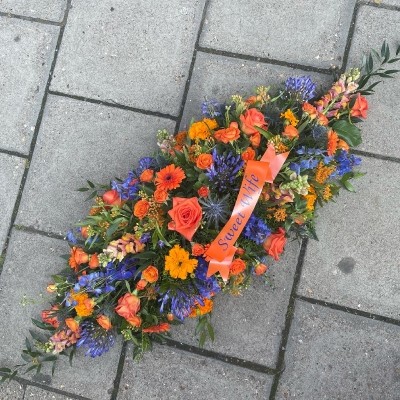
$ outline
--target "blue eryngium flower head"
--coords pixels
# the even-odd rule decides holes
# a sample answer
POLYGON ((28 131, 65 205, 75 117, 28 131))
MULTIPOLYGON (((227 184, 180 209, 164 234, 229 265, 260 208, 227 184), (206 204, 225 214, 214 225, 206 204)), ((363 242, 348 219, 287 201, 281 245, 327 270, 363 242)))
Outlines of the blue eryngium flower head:
POLYGON ((228 201, 229 197, 229 194, 221 198, 220 198, 212 194, 205 198, 200 198, 199 201, 203 210, 204 220, 207 224, 209 226, 213 224, 216 230, 217 229, 221 228, 224 223, 226 223, 231 213, 228 201))
POLYGON ((231 152, 225 152, 222 154, 218 154, 217 148, 212 151, 213 163, 211 167, 207 170, 206 174, 212 186, 217 192, 225 194, 228 189, 232 190, 233 185, 238 173, 242 167, 244 163, 240 155, 235 154, 231 152))
POLYGON ((285 84, 285 88, 288 93, 299 101, 307 101, 315 96, 315 92, 316 86, 311 80, 310 76, 302 76, 300 77, 290 77, 286 80, 285 84))
POLYGON ((87 349, 84 355, 89 355, 92 357, 100 356, 107 351, 114 345, 115 341, 115 336, 113 330, 106 330, 94 321, 90 320, 86 320, 80 324, 80 337, 77 343, 77 347, 86 347, 87 349))

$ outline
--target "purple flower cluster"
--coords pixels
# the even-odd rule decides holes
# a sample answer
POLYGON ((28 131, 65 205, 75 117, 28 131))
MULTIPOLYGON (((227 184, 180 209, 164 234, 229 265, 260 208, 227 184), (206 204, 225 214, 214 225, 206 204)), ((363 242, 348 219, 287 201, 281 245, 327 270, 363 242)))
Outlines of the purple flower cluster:
POLYGON ((271 233, 270 229, 263 220, 259 218, 252 214, 249 219, 244 229, 243 234, 245 237, 253 241, 258 245, 262 244, 265 240, 271 233))
POLYGON ((303 76, 299 77, 289 77, 285 83, 285 87, 286 91, 293 95, 300 101, 307 101, 315 96, 316 84, 311 80, 310 76, 303 76))

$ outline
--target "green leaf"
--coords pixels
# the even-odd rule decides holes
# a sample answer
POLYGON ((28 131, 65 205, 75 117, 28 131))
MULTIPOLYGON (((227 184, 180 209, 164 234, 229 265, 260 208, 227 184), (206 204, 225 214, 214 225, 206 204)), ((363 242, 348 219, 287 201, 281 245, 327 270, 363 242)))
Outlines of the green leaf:
POLYGON ((389 59, 388 63, 392 63, 396 62, 400 60, 400 58, 394 58, 390 60, 389 59))
POLYGON ((88 188, 80 188, 76 190, 80 192, 85 192, 91 190, 88 188))
POLYGON ((54 329, 55 328, 48 324, 46 324, 44 323, 35 319, 31 319, 32 323, 36 326, 42 329, 47 330, 53 331, 54 329))
POLYGON ((206 332, 204 331, 202 332, 201 332, 199 340, 199 347, 202 348, 203 348, 206 340, 206 332))
POLYGON ((36 365, 32 365, 26 369, 25 372, 26 373, 27 373, 32 370, 38 367, 36 365))
POLYGON ((343 185, 347 190, 351 192, 355 192, 355 190, 353 186, 350 182, 346 180, 346 181, 343 182, 343 185))
POLYGON ((25 340, 25 344, 28 351, 31 352, 32 350, 31 344, 29 340, 28 339, 27 337, 25 340))
POLYGON ((400 53, 400 44, 397 48, 396 53, 396 55, 399 55, 400 53))
POLYGON ((359 145, 362 141, 361 136, 361 132, 359 128, 347 121, 343 120, 339 120, 333 124, 332 128, 336 131, 339 137, 346 141, 346 142, 350 147, 354 147, 359 145))
POLYGON ((208 322, 207 327, 208 333, 211 340, 212 341, 216 340, 215 339, 214 330, 210 322, 209 324, 208 322))
POLYGON ((96 197, 97 193, 97 191, 92 192, 85 200, 86 201, 87 201, 95 197, 96 197))
POLYGON ((385 40, 382 44, 381 49, 381 57, 383 58, 385 55, 385 47, 386 43, 385 40))
POLYGON ((54 376, 56 365, 56 361, 54 361, 52 367, 52 376, 54 376))
POLYGON ((72 362, 76 349, 75 351, 75 347, 73 348, 72 349, 69 355, 69 363, 72 368, 72 362))
POLYGON ((273 135, 269 132, 259 127, 255 127, 258 132, 267 139, 271 139, 273 135))
POLYGON ((95 188, 95 186, 91 181, 87 180, 88 185, 92 188, 95 188))
POLYGON ((2 367, 1 369, 0 367, 0 372, 9 373, 11 373, 12 370, 11 369, 2 367))
POLYGON ((43 357, 42 360, 43 361, 55 361, 59 358, 55 355, 47 355, 43 357))

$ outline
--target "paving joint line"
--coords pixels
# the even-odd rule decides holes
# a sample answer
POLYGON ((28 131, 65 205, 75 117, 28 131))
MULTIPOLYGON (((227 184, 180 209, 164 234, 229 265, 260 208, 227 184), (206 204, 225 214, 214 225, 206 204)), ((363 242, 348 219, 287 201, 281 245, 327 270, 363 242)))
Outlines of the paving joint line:
POLYGON ((188 78, 187 78, 184 90, 180 107, 178 117, 176 121, 175 132, 173 133, 177 134, 179 132, 184 110, 193 73, 194 69, 194 65, 197 57, 197 53, 199 48, 199 43, 205 21, 207 12, 209 6, 210 0, 206 0, 205 4, 203 9, 202 16, 197 34, 193 52, 190 66, 189 67, 188 78))
POLYGON ((63 25, 63 21, 60 22, 43 19, 34 17, 25 16, 11 13, 3 12, 0 11, 0 17, 5 17, 9 18, 18 19, 26 21, 44 24, 46 25, 61 26, 63 25))
POLYGON ((55 96, 64 97, 80 101, 104 106, 133 112, 146 115, 154 116, 175 121, 177 120, 177 117, 172 115, 156 111, 147 110, 129 106, 118 103, 111 100, 99 100, 83 96, 65 93, 53 90, 50 89, 48 93, 55 96))
POLYGON ((275 375, 277 372, 277 370, 261 364, 249 361, 239 358, 220 353, 190 345, 171 339, 165 339, 165 344, 169 347, 174 348, 205 357, 215 360, 221 361, 227 364, 251 370, 257 372, 270 375, 275 375))
POLYGON ((300 295, 296 295, 296 299, 316 305, 322 306, 324 307, 354 315, 359 316, 377 321, 383 322, 394 325, 400 326, 400 320, 364 311, 345 306, 339 305, 341 304, 332 303, 321 300, 300 295))
POLYGON ((0 276, 3 268, 12 231, 18 212, 30 167, 30 163, 32 159, 40 128, 51 82, 58 56, 70 8, 72 0, 67 0, 66 9, 62 23, 58 35, 57 41, 54 52, 53 60, 51 64, 41 105, 30 146, 29 153, 26 159, 27 160, 19 188, 18 194, 14 206, 7 234, 0 257, 0 276))
POLYGON ((381 9, 386 9, 392 11, 400 11, 400 6, 386 4, 382 4, 372 3, 364 1, 360 0, 362 1, 359 1, 359 4, 363 6, 367 6, 376 8, 381 9))
MULTIPOLYGON (((25 385, 24 397, 25 393, 28 386, 32 386, 37 387, 46 391, 49 392, 58 394, 78 400, 93 400, 91 399, 83 396, 68 392, 34 381, 28 380, 30 379, 23 378, 19 376, 15 376, 12 380, 17 382, 21 384, 24 388, 25 385)), ((4 374, 0 372, 0 376, 4 376, 4 374)))
POLYGON ((285 324, 283 329, 276 366, 277 373, 274 377, 270 393, 269 400, 275 400, 277 390, 279 383, 280 377, 285 368, 285 354, 290 332, 295 310, 295 306, 297 289, 299 284, 302 270, 304 264, 307 247, 308 243, 308 238, 302 240, 302 242, 300 251, 297 262, 294 278, 288 305, 286 314, 285 319, 285 324))
POLYGON ((197 51, 209 54, 217 55, 248 61, 252 61, 259 62, 265 64, 277 65, 282 66, 313 72, 322 73, 322 74, 331 75, 337 72, 338 68, 321 68, 312 66, 308 66, 300 64, 268 58, 237 53, 221 50, 200 46, 199 46, 197 51))
POLYGON ((65 236, 63 235, 52 232, 46 231, 32 227, 33 226, 27 226, 19 224, 14 224, 13 226, 15 230, 26 232, 31 234, 35 234, 59 240, 65 240, 65 236))
POLYGON ((111 395, 110 400, 116 400, 118 395, 120 385, 123 371, 124 367, 127 350, 127 341, 124 341, 122 347, 117 368, 117 370, 113 385, 113 390, 111 395))
POLYGON ((342 74, 346 71, 347 67, 348 59, 353 38, 355 30, 357 17, 358 15, 359 7, 359 3, 356 3, 354 7, 352 16, 348 33, 345 47, 343 57, 342 65, 340 70, 342 74))
POLYGON ((28 155, 15 151, 5 149, 1 149, 0 147, 0 153, 6 154, 11 156, 20 157, 18 158, 28 159, 28 155))
POLYGON ((366 151, 356 149, 352 149, 351 151, 353 154, 371 158, 373 158, 387 161, 391 161, 396 163, 400 163, 400 158, 399 158, 392 156, 383 155, 366 151))

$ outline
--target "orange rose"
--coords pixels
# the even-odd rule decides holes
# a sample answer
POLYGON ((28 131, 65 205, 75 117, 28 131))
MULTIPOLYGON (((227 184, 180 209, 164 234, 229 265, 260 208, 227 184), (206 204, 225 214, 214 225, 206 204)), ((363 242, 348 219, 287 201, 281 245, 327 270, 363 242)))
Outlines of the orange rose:
POLYGON ((238 275, 246 269, 246 265, 244 261, 242 259, 238 258, 236 259, 234 259, 229 268, 229 272, 231 276, 232 274, 233 276, 238 275))
POLYGON ((287 240, 285 236, 285 230, 281 227, 279 227, 277 232, 272 234, 264 241, 263 246, 266 252, 276 260, 279 260, 279 256, 283 251, 287 240))
POLYGON ((253 147, 258 147, 260 144, 261 138, 261 134, 258 132, 249 137, 250 142, 253 147))
POLYGON ((158 279, 158 270, 155 266, 151 265, 150 265, 143 271, 141 276, 142 278, 143 279, 150 283, 153 283, 157 281, 158 279))
POLYGON ((358 93, 354 104, 350 112, 350 115, 354 117, 358 117, 367 118, 368 102, 366 98, 360 95, 362 94, 358 93))
POLYGON ((72 332, 77 333, 79 330, 79 323, 73 318, 67 318, 66 317, 65 322, 67 326, 72 332))
POLYGON ((214 135, 215 139, 222 142, 226 144, 232 141, 237 140, 240 136, 240 131, 238 128, 238 123, 236 122, 231 122, 229 127, 225 129, 221 129, 215 132, 214 135))
POLYGON ((112 327, 112 325, 109 318, 108 317, 104 315, 99 315, 96 320, 97 322, 102 328, 106 330, 110 330, 112 327))
POLYGON ((207 186, 203 186, 199 188, 197 192, 200 197, 207 197, 209 193, 209 188, 207 186))
POLYGON ((157 188, 154 193, 153 195, 154 199, 157 203, 161 203, 165 202, 168 198, 168 192, 162 189, 158 188, 157 188))
POLYGON ((148 182, 152 181, 152 180, 154 176, 154 171, 151 169, 147 169, 143 171, 140 176, 140 180, 143 182, 148 182))
POLYGON ((287 125, 286 127, 285 125, 284 131, 281 135, 289 139, 294 139, 298 137, 299 135, 298 129, 291 125, 287 125))
POLYGON ((260 263, 256 265, 254 269, 254 273, 257 275, 261 275, 265 273, 266 272, 268 268, 265 264, 260 263))
POLYGON ((79 265, 87 263, 89 260, 89 255, 84 252, 82 248, 78 248, 74 246, 71 249, 70 255, 69 262, 70 267, 77 271, 79 265))
POLYGON ((242 153, 241 158, 245 161, 254 160, 255 158, 255 154, 256 154, 254 149, 250 147, 249 147, 242 153))
POLYGON ((302 108, 305 114, 306 112, 312 120, 316 118, 317 116, 317 112, 316 108, 307 102, 305 102, 302 107, 302 108))
POLYGON ((119 194, 116 190, 109 190, 104 193, 102 197, 104 202, 105 203, 112 206, 116 206, 120 207, 122 203, 122 201, 119 194))
POLYGON ((202 216, 202 210, 200 206, 196 197, 189 198, 173 197, 173 208, 167 212, 173 220, 168 224, 168 229, 177 231, 184 237, 188 240, 191 241, 194 234, 199 227, 202 216))
POLYGON ((131 325, 136 326, 140 326, 141 321, 140 318, 136 315, 140 308, 140 300, 137 296, 127 293, 118 300, 118 304, 115 308, 116 313, 127 320, 131 325))
POLYGON ((211 154, 200 154, 197 158, 196 162, 196 166, 201 169, 206 169, 210 168, 213 162, 213 159, 211 154))
POLYGON ((141 199, 135 204, 133 213, 137 218, 142 219, 147 215, 150 207, 150 205, 148 201, 144 199, 141 199))
POLYGON ((195 256, 200 256, 204 254, 205 250, 203 246, 201 244, 197 243, 193 243, 192 246, 192 255, 195 256))
POLYGON ((142 279, 141 279, 137 282, 136 287, 136 289, 140 291, 144 289, 147 285, 148 282, 146 280, 142 279))
POLYGON ((255 108, 249 108, 244 114, 240 116, 241 125, 241 129, 244 133, 248 135, 252 135, 259 132, 254 128, 257 127, 262 127, 266 125, 266 122, 263 114, 255 108))
POLYGON ((100 265, 97 253, 90 255, 89 266, 90 269, 94 269, 96 268, 100 265))

